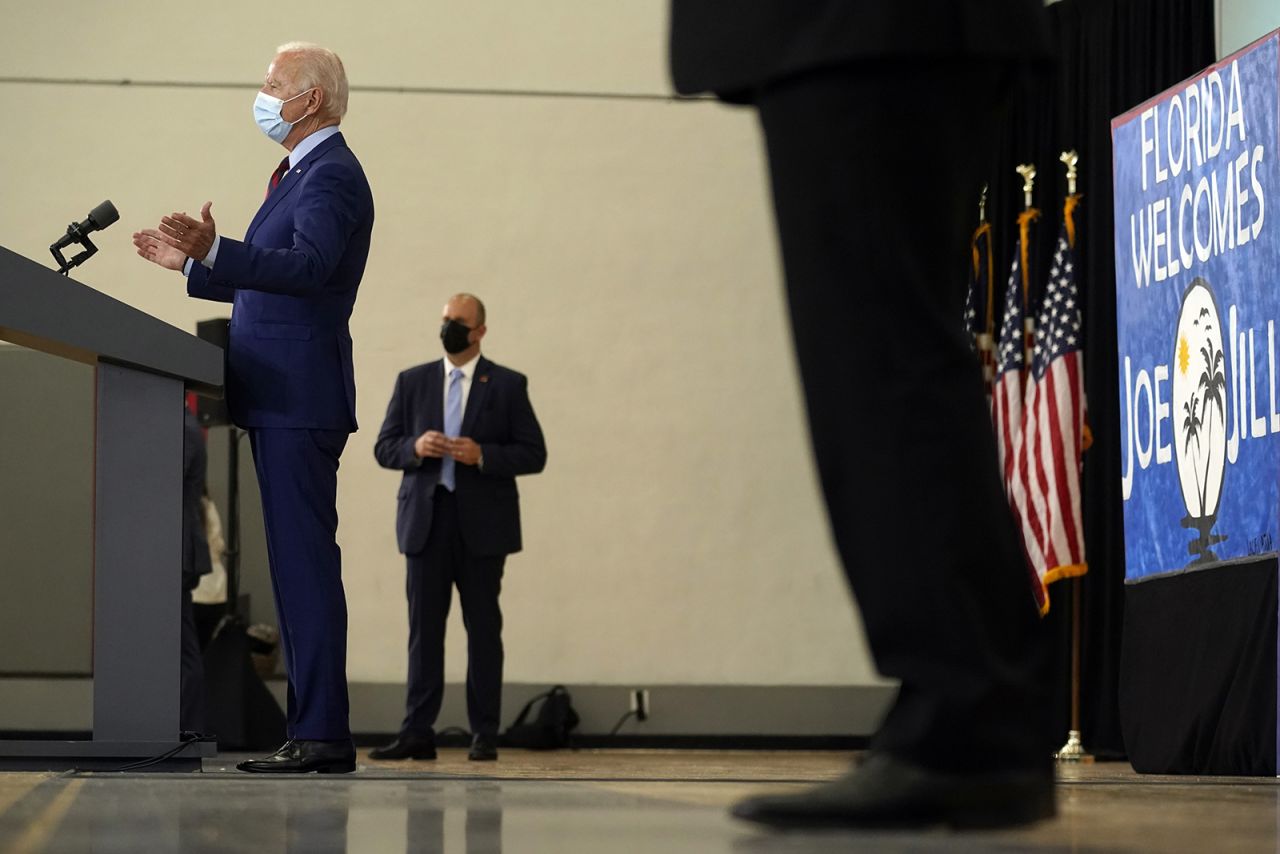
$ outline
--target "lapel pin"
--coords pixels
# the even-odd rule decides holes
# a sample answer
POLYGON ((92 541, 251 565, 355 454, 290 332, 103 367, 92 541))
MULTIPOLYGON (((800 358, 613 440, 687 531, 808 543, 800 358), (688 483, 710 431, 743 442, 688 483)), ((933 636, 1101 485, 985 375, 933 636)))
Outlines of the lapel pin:
POLYGON ((482 383, 486 383, 489 379, 488 375, 482 375, 477 378, 477 380, 482 383))

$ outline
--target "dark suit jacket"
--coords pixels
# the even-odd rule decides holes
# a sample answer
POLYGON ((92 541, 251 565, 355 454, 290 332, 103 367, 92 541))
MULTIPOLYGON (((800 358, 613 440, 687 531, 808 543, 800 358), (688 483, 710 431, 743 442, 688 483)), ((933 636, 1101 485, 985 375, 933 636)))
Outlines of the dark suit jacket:
POLYGON ((227 401, 232 420, 240 427, 356 430, 355 391, 351 339, 348 324, 368 254, 374 213, 371 191, 360 165, 339 132, 321 143, 281 179, 252 220, 243 242, 222 236, 213 270, 194 263, 187 283, 190 296, 233 302, 226 370, 227 401))
POLYGON ((211 559, 205 530, 202 496, 205 488, 207 467, 207 454, 203 432, 195 415, 184 407, 183 521, 182 540, 183 545, 182 568, 183 590, 189 590, 198 585, 200 576, 212 570, 211 559))
MULTIPOLYGON (((483 468, 456 464, 455 491, 464 544, 473 554, 493 556, 518 552, 522 547, 516 476, 543 471, 547 454, 543 435, 528 396, 526 376, 481 357, 476 364, 461 428, 461 435, 472 439, 482 447, 483 468)), ((416 554, 424 548, 431 528, 434 491, 440 477, 440 459, 416 457, 413 446, 417 437, 427 430, 443 431, 444 360, 439 360, 406 370, 399 375, 375 448, 375 457, 383 467, 405 471, 398 494, 396 533, 401 553, 416 554)))
POLYGON ((976 58, 1009 59, 1045 58, 1050 54, 1042 0, 672 0, 670 59, 675 87, 680 93, 714 92, 731 101, 751 101, 753 90, 765 84, 807 71, 871 59, 976 58))

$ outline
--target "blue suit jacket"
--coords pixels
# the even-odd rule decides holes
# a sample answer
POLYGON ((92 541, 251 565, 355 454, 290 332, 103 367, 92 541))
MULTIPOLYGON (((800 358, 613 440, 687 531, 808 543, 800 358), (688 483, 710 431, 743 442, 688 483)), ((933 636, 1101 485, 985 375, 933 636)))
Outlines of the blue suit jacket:
POLYGON ((374 215, 372 195, 361 166, 339 132, 321 143, 290 171, 269 194, 249 226, 244 242, 222 237, 213 270, 194 263, 187 283, 190 296, 233 303, 226 367, 227 400, 232 421, 244 428, 308 428, 352 431, 356 429, 354 376, 349 321, 367 258, 374 215))
MULTIPOLYGON (((522 546, 516 476, 543 471, 547 455, 543 435, 528 396, 526 376, 480 357, 472 380, 460 433, 481 445, 484 467, 456 464, 455 493, 464 544, 475 555, 494 556, 518 552, 522 546)), ((406 370, 400 374, 373 452, 383 467, 405 471, 398 494, 396 529, 399 548, 404 554, 416 554, 424 548, 431 528, 434 491, 440 477, 440 459, 416 457, 413 446, 417 437, 427 430, 443 431, 443 359, 406 370)))

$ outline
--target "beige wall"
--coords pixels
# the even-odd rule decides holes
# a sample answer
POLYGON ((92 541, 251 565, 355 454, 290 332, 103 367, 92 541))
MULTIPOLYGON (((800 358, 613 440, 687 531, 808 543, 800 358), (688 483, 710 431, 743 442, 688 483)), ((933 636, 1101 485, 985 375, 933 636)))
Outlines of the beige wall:
MULTIPOLYGON (((208 198, 223 232, 242 234, 281 151, 254 129, 249 106, 276 43, 297 37, 324 43, 341 53, 355 88, 344 133, 367 169, 377 205, 374 245, 353 322, 361 428, 347 447, 340 480, 341 539, 350 612, 350 675, 358 681, 400 681, 404 670, 403 568, 392 538, 396 474, 377 468, 370 452, 397 371, 438 356, 438 311, 449 293, 474 290, 490 305, 489 357, 526 373, 551 453, 546 473, 522 481, 526 551, 509 560, 504 595, 509 680, 620 684, 840 684, 876 681, 832 551, 810 462, 790 350, 759 142, 752 115, 707 102, 671 103, 665 68, 665 5, 659 0, 618 4, 581 0, 398 0, 309 4, 291 25, 285 8, 232 0, 195 15, 133 0, 39 4, 3 0, 0 33, 0 244, 42 261, 54 236, 105 197, 115 201, 123 220, 100 238, 101 254, 79 271, 79 279, 185 329, 226 308, 185 298, 182 280, 134 257, 128 234, 176 208, 194 212, 208 198), (546 96, 532 91, 659 96, 651 99, 546 96), (134 85, 43 83, 37 80, 134 81, 134 85), (466 90, 397 92, 394 87, 466 90)), ((464 674, 462 628, 455 608, 448 678, 464 674)))
POLYGON ((1280 27, 1280 6, 1273 0, 1217 0, 1218 42, 1218 56, 1221 58, 1234 52, 1280 27))

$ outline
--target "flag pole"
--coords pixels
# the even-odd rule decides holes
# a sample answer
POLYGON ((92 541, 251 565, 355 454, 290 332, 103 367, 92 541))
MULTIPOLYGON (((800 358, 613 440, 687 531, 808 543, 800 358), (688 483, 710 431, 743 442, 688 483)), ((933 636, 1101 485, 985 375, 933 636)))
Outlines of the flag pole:
POLYGON ((1071 695, 1071 720, 1067 742, 1055 754, 1055 759, 1060 762, 1069 763, 1092 763, 1095 757, 1084 749, 1081 734, 1080 712, 1081 618, 1081 596, 1082 578, 1078 576, 1071 579, 1072 591, 1072 672, 1071 695))
POLYGON ((1024 182, 1023 186, 1024 196, 1024 209, 1031 209, 1033 206, 1033 193, 1036 170, 1034 164, 1029 163, 1016 166, 1015 171, 1023 177, 1024 182))
MULTIPOLYGON (((1081 734, 1080 705, 1081 681, 1081 642, 1082 578, 1077 576, 1071 579, 1072 593, 1071 670, 1071 719, 1067 742, 1054 754, 1057 761, 1067 763, 1091 763, 1095 758, 1084 749, 1081 734)), ((1079 159, 1076 150, 1062 152, 1059 159, 1066 167, 1068 199, 1077 195, 1077 167, 1079 159)), ((1070 233, 1075 231, 1069 227, 1070 233)))
POLYGON ((1077 194, 1077 182, 1078 170, 1077 168, 1079 160, 1078 153, 1074 150, 1061 152, 1059 159, 1066 167, 1066 173, 1068 188, 1068 195, 1072 196, 1077 194))
POLYGON ((1034 163, 1027 163, 1016 165, 1015 170, 1023 179, 1024 211, 1018 217, 1019 231, 1019 244, 1021 256, 1020 272, 1021 276, 1024 319, 1024 363, 1028 369, 1032 363, 1034 343, 1034 323, 1033 314, 1030 310, 1030 276, 1029 249, 1031 224, 1039 217, 1039 211, 1033 206, 1033 194, 1036 175, 1036 169, 1034 163))

